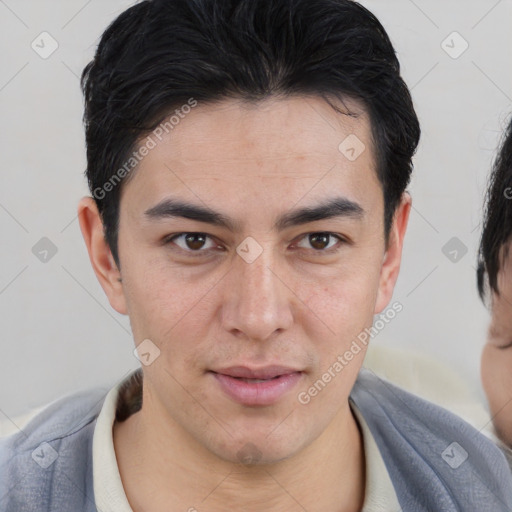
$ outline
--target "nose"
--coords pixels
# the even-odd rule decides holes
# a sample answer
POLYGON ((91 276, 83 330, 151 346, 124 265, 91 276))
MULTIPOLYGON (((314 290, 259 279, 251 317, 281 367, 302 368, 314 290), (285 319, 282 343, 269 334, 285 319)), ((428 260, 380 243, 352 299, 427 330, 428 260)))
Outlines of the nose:
POLYGON ((234 259, 232 266, 224 281, 225 290, 222 311, 222 321, 224 329, 237 336, 256 341, 263 341, 271 337, 277 332, 282 332, 290 328, 293 322, 293 311, 294 295, 283 270, 279 271, 277 263, 269 248, 265 248, 256 260, 249 263, 237 255, 234 259))

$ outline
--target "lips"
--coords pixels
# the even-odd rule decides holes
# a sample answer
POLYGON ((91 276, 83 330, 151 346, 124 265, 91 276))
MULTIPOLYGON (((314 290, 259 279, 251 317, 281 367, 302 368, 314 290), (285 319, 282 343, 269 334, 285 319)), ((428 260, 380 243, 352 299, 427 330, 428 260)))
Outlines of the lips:
POLYGON ((286 394, 297 385, 297 383, 302 377, 302 371, 288 367, 280 366, 269 366, 262 368, 252 368, 237 366, 211 371, 215 379, 223 393, 233 400, 241 404, 249 406, 260 406, 276 404, 286 394))
POLYGON ((292 368, 281 366, 269 366, 258 369, 253 369, 241 366, 236 366, 216 371, 214 372, 216 373, 236 378, 266 380, 285 375, 299 371, 292 368))

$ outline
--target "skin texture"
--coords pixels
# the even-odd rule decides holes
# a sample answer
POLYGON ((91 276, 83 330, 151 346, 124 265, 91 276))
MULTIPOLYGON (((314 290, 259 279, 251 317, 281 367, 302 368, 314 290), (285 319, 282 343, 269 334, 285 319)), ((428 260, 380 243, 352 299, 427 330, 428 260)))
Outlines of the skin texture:
POLYGON ((336 113, 322 98, 313 96, 266 100, 253 105, 233 100, 197 106, 144 158, 130 181, 123 187, 120 206, 119 252, 121 272, 117 269, 103 235, 101 221, 92 198, 83 198, 78 209, 80 224, 94 270, 114 310, 129 315, 136 345, 148 338, 160 349, 160 356, 144 369, 143 408, 124 422, 114 424, 114 443, 123 484, 133 510, 170 511, 169 503, 175 504, 175 510, 225 510, 227 505, 250 511, 361 510, 365 489, 364 454, 360 430, 347 401, 364 357, 364 349, 306 406, 297 401, 298 393, 308 389, 349 347, 358 334, 388 305, 399 270, 403 242, 412 198, 405 193, 395 216, 387 248, 384 239, 384 208, 382 187, 377 178, 368 117, 357 102, 344 102, 360 115, 356 118, 336 113), (258 368, 273 364, 285 365, 303 372, 297 385, 271 406, 243 406, 225 395, 210 370, 236 365, 258 368), (360 218, 341 217, 320 220, 280 231, 272 229, 276 217, 295 208, 317 205, 337 195, 358 203, 365 212, 360 218), (146 219, 143 212, 170 196, 211 208, 237 221, 236 231, 184 218, 146 219), (349 134, 355 134, 367 147, 357 159, 351 162, 337 147, 349 134), (241 258, 235 249, 250 235, 263 251, 251 264, 241 258), (184 237, 164 244, 171 234, 202 232, 212 238, 187 244, 184 237), (328 239, 323 246, 307 235, 330 231, 346 240, 328 239), (241 463, 241 453, 253 454, 253 463, 241 463), (192 250, 208 251, 194 258, 192 250), (335 246, 337 252, 324 253, 335 246))
POLYGON ((508 257, 503 260, 503 264, 498 275, 498 287, 500 294, 493 294, 491 301, 491 320, 488 331, 487 342, 483 350, 481 362, 481 373, 483 385, 488 399, 493 420, 497 433, 503 441, 512 447, 512 259, 511 248, 509 245, 508 257))

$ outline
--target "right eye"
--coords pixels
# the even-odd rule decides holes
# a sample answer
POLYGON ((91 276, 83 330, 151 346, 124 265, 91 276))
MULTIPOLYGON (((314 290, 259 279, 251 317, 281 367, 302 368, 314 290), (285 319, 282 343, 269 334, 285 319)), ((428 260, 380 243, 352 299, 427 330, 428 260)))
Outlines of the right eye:
POLYGON ((165 238, 165 245, 172 243, 176 245, 182 250, 188 253, 192 256, 201 256, 211 251, 215 247, 219 247, 210 236, 204 233, 196 232, 185 232, 165 238), (209 247, 204 248, 207 240, 211 241, 209 247))

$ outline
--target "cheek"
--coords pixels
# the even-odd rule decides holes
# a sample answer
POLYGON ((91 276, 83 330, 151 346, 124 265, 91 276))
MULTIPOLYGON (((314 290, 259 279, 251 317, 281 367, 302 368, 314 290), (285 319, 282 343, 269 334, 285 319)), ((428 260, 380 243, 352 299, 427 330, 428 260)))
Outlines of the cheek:
POLYGON ((500 434, 509 444, 512 444, 512 351, 510 349, 503 351, 487 344, 483 349, 481 367, 482 381, 489 403, 491 412, 495 426, 500 434))
POLYGON ((136 340, 141 337, 148 338, 157 337, 159 331, 165 327, 165 319, 170 319, 174 318, 178 315, 181 302, 171 299, 172 295, 176 293, 176 290, 169 286, 164 280, 157 278, 156 273, 150 272, 145 272, 137 273, 137 268, 135 267, 135 272, 130 273, 127 278, 123 277, 126 300, 132 328, 136 340))
POLYGON ((372 271, 370 266, 357 265, 319 282, 311 294, 310 290, 305 302, 311 310, 318 314, 337 334, 346 337, 351 329, 360 330, 372 322, 374 308, 377 296, 378 282, 378 271, 372 271))
POLYGON ((311 342, 310 350, 319 357, 314 370, 313 382, 331 368, 336 375, 328 389, 317 402, 318 406, 325 401, 325 405, 330 399, 331 393, 339 395, 348 392, 347 386, 351 385, 364 360, 368 339, 364 329, 372 327, 374 306, 376 298, 375 282, 371 280, 363 280, 359 277, 351 280, 343 280, 338 283, 332 282, 321 287, 318 292, 310 296, 308 300, 308 306, 316 314, 310 317, 311 321, 305 324, 309 329, 307 336, 311 342), (340 363, 343 370, 338 371, 340 363), (338 357, 342 356, 341 363, 338 357), (365 337, 361 338, 362 333, 365 337))
POLYGON ((200 317, 208 298, 208 291, 214 288, 216 281, 215 276, 204 276, 189 274, 185 277, 182 269, 170 266, 160 261, 139 261, 132 260, 129 265, 125 265, 123 277, 125 296, 133 331, 137 336, 149 337, 153 336, 162 341, 172 334, 173 330, 180 331, 181 325, 186 325, 192 311, 198 326, 201 325, 200 317))
POLYGON ((485 346, 482 355, 482 379, 485 390, 488 395, 489 401, 499 407, 504 407, 505 401, 509 401, 512 397, 512 349, 501 350, 489 344, 485 346))

